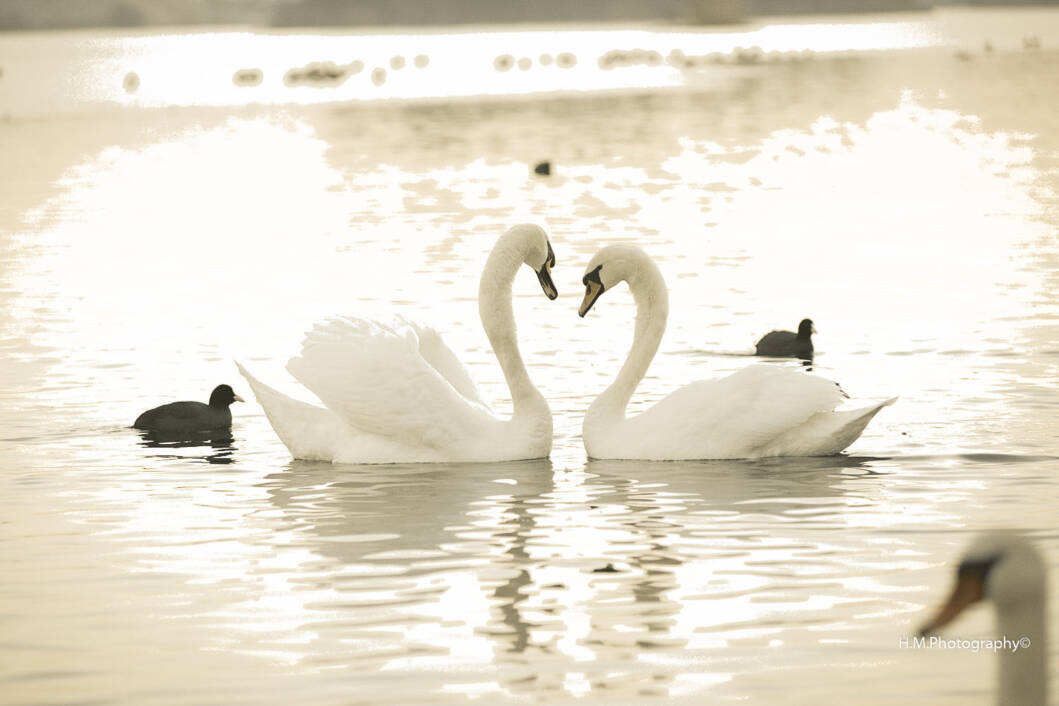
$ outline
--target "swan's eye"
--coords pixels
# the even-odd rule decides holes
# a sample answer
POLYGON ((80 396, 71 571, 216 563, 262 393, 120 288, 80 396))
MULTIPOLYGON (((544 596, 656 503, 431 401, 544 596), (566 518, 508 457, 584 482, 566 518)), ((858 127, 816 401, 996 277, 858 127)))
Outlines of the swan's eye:
POLYGON ((588 273, 583 277, 582 282, 587 288, 590 282, 600 285, 603 289, 603 284, 600 278, 600 275, 602 264, 592 271, 588 273))

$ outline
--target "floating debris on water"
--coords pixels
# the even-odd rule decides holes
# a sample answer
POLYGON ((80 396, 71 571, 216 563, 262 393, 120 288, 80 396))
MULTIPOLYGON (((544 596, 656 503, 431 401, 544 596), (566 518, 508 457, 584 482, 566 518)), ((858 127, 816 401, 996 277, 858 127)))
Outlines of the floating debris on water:
POLYGON ((561 68, 571 68, 575 66, 577 62, 577 58, 574 54, 567 52, 562 52, 556 58, 556 63, 561 68))
POLYGON ((811 50, 782 52, 766 52, 758 46, 750 47, 737 47, 728 53, 716 52, 700 55, 688 55, 679 49, 672 50, 665 58, 665 64, 683 70, 691 70, 708 66, 723 65, 748 66, 763 64, 791 63, 809 60, 813 58, 814 54, 811 50))
POLYGON ((126 92, 131 94, 137 91, 140 86, 140 78, 136 72, 130 71, 125 76, 123 80, 123 87, 126 92))
POLYGON ((548 161, 543 161, 535 165, 533 172, 538 175, 547 176, 551 174, 551 163, 548 161))
POLYGON ((238 86, 250 87, 260 85, 263 80, 263 74, 262 70, 255 68, 240 69, 235 72, 232 79, 234 84, 238 86))
POLYGON ((356 60, 348 64, 337 64, 331 61, 321 62, 312 62, 304 66, 288 70, 284 77, 284 82, 290 86, 308 85, 322 87, 332 87, 343 84, 350 76, 360 72, 363 68, 363 62, 356 60))
POLYGON ((598 65, 601 69, 606 70, 622 67, 643 65, 650 66, 660 66, 663 62, 663 56, 656 51, 639 49, 625 50, 616 49, 607 52, 599 58, 598 65))
POLYGON ((303 67, 292 69, 285 74, 284 81, 289 85, 311 85, 323 87, 332 87, 343 84, 348 78, 361 72, 364 68, 364 63, 358 59, 346 64, 337 64, 333 62, 313 62, 303 67))
POLYGON ((514 57, 509 54, 505 54, 497 57, 494 61, 494 68, 498 71, 505 72, 511 69, 514 65, 515 61, 514 57))

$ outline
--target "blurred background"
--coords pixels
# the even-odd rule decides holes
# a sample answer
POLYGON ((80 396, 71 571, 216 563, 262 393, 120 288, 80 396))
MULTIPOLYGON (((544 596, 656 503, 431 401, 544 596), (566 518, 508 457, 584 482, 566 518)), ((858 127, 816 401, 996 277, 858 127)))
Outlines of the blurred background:
MULTIPOLYGON (((1008 527, 1030 536, 1059 576, 1059 141, 1059 8, 1053 3, 942 4, 915 0, 558 0, 487 2, 476 0, 0 0, 0 500, 0 704, 578 703, 643 704, 991 703, 995 654, 900 648, 950 586, 955 560, 978 531, 1008 527), (330 315, 410 316, 436 327, 501 415, 510 413, 509 392, 477 318, 477 281, 489 249, 509 225, 530 220, 546 226, 556 254, 557 301, 548 301, 528 269, 516 279, 514 305, 526 367, 556 414, 551 460, 468 466, 347 466, 293 461, 232 364, 237 358, 268 383, 304 398, 283 367, 310 325, 330 315), (813 373, 839 382, 855 404, 895 396, 846 454, 834 458, 680 463, 600 463, 586 458, 580 437, 583 412, 621 367, 632 335, 633 300, 619 287, 580 320, 581 272, 598 248, 613 241, 639 244, 659 263, 671 294, 665 339, 630 408, 637 412, 689 381, 728 374, 755 363, 801 367, 800 361, 754 359, 752 344, 768 331, 815 321, 813 373), (127 428, 141 411, 172 400, 204 400, 222 382, 243 396, 230 435, 193 444, 162 443, 127 428)), ((980 607, 951 628, 957 637, 994 637, 991 609, 980 607)), ((1050 581, 1051 629, 1057 634, 1059 580, 1050 581)), ((1056 684, 1056 644, 1047 657, 1056 684)))
POLYGON ((6 0, 0 8, 0 30, 191 25, 312 26, 403 25, 505 23, 572 21, 667 21, 694 24, 735 23, 759 16, 811 13, 818 14, 926 10, 945 5, 1016 6, 1056 4, 1054 0, 988 0, 960 2, 935 2, 931 0, 658 0, 650 3, 643 0, 538 0, 530 3, 513 0, 320 0, 98 0, 79 2, 68 0, 6 0))

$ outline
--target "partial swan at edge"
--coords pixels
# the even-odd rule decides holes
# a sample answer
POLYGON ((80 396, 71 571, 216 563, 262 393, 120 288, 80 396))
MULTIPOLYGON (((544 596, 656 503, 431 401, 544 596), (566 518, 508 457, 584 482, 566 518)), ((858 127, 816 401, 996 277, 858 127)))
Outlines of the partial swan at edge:
POLYGON ((755 458, 774 456, 817 456, 837 454, 854 442, 877 412, 897 399, 892 398, 861 409, 834 411, 846 396, 834 382, 784 367, 753 365, 724 378, 693 382, 675 391, 641 414, 626 418, 627 403, 649 367, 664 334, 668 312, 668 292, 660 270, 646 253, 632 245, 610 245, 599 251, 588 265, 583 281, 587 291, 578 313, 583 317, 602 294, 623 281, 627 282, 636 302, 637 311, 632 348, 615 381, 590 405, 583 421, 583 439, 589 458, 606 459, 677 460, 755 458))
POLYGON ((957 570, 956 582, 950 597, 934 618, 920 629, 920 637, 929 636, 953 621, 965 608, 979 601, 988 600, 994 604, 996 612, 996 635, 1017 642, 1017 648, 998 650, 999 672, 996 703, 1002 706, 1046 706, 1048 662, 1046 599, 1046 571, 1043 559, 1029 540, 1017 534, 994 532, 979 535, 965 553, 957 570))
POLYGON ((349 463, 484 462, 542 458, 548 456, 552 442, 552 417, 549 405, 531 381, 519 351, 512 302, 512 282, 523 263, 535 270, 545 295, 554 300, 558 296, 550 274, 556 260, 544 229, 529 223, 513 227, 498 239, 481 274, 478 302, 481 321, 512 395, 513 417, 500 419, 482 399, 465 368, 436 330, 397 317, 392 324, 351 317, 336 317, 315 326, 305 337, 300 356, 291 359, 286 369, 326 406, 322 407, 292 399, 257 380, 237 362, 273 427, 294 458, 349 463))

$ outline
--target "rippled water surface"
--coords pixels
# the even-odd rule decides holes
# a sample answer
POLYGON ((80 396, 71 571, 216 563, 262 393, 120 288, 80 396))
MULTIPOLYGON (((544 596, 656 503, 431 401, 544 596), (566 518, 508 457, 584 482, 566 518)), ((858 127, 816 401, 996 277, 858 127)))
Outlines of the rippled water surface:
MULTIPOLYGON (((1012 526, 1035 537, 1051 569, 1052 633, 1059 580, 1059 135, 1056 131, 1059 11, 956 11, 709 32, 541 31, 492 34, 311 37, 208 32, 186 35, 0 34, 0 348, 0 494, 6 507, 0 529, 0 703, 567 703, 991 703, 993 654, 899 647, 949 587, 954 559, 978 530, 1012 526), (515 284, 520 343, 532 376, 557 413, 551 460, 467 466, 346 466, 292 461, 254 402, 235 406, 232 436, 184 446, 151 440, 126 427, 141 410, 172 399, 203 399, 221 381, 252 397, 231 361, 238 359, 281 388, 295 388, 283 368, 308 325, 332 313, 406 314, 437 326, 499 410, 511 409, 501 375, 476 318, 477 275, 494 240, 510 223, 546 224, 557 256, 558 301, 549 303, 528 271, 515 284), (837 380, 857 401, 900 396, 840 458, 680 463, 586 462, 579 434, 582 412, 619 368, 631 339, 633 303, 623 288, 579 320, 582 268, 603 243, 636 242, 657 258, 671 290, 670 328, 632 406, 640 409, 688 381, 742 369, 757 337, 810 315, 817 325, 815 373, 837 380), (365 67, 342 86, 291 86, 279 79, 290 68, 356 59, 365 67), (657 51, 663 64, 605 68, 598 60, 612 49, 657 51), (398 43, 409 61, 373 94, 369 77, 398 43), (262 67, 259 87, 232 84, 233 71, 262 67), (541 65, 539 54, 576 53, 575 66, 541 65), (496 68, 501 49, 534 65, 496 68), (741 63, 733 47, 757 44, 763 55, 741 63), (534 163, 551 159, 553 176, 534 176, 534 163), (166 58, 189 56, 183 72, 166 58), (140 88, 121 88, 132 70, 140 88)), ((961 637, 992 635, 991 611, 975 609, 949 631, 961 637)))

